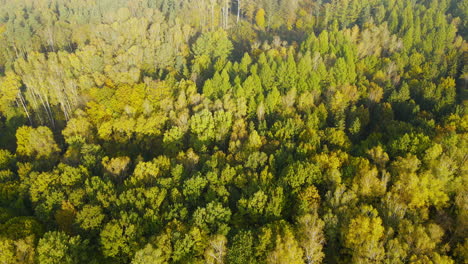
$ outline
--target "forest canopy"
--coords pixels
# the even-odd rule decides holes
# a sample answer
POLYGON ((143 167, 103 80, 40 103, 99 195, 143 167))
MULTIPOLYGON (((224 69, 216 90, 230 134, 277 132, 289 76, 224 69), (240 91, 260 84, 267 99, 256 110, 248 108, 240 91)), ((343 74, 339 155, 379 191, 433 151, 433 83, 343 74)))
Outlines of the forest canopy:
POLYGON ((468 0, 54 0, 0 0, 0 263, 135 263, 260 263, 276 264, 291 263, 424 263, 445 264, 468 263, 468 64, 468 0))

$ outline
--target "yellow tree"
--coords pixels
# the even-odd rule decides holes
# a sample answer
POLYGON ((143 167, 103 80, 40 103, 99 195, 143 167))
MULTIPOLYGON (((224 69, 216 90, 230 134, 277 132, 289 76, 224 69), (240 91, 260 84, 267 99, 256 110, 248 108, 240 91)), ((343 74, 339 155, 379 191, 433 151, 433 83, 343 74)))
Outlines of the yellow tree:
POLYGON ((262 8, 260 8, 257 12, 255 18, 257 26, 264 30, 265 27, 265 10, 262 8))
POLYGON ((0 111, 4 116, 8 118, 14 115, 16 108, 13 107, 16 105, 21 106, 25 112, 25 113, 30 120, 31 121, 26 105, 26 102, 21 93, 20 89, 21 85, 21 81, 20 77, 12 72, 8 71, 4 77, 0 77, 0 111))
POLYGON ((307 214, 299 218, 298 222, 299 226, 298 231, 299 244, 304 251, 305 256, 307 264, 321 263, 325 255, 322 250, 325 240, 323 232, 324 222, 318 217, 317 212, 313 214, 307 214))
POLYGON ((18 129, 16 133, 17 145, 17 149, 16 153, 21 156, 36 159, 49 159, 55 156, 60 150, 54 139, 52 132, 48 127, 41 126, 36 128, 34 128, 27 126, 23 126, 18 129))
POLYGON ((344 244, 347 249, 349 249, 352 257, 352 263, 362 264, 367 263, 380 263, 384 255, 382 239, 384 234, 384 229, 381 218, 377 216, 377 211, 370 206, 364 206, 363 211, 366 211, 352 219, 349 224, 347 229, 344 234, 344 244))
POLYGON ((303 251, 296 240, 295 240, 294 236, 290 230, 286 228, 284 232, 283 236, 277 234, 276 242, 276 246, 274 250, 268 255, 267 260, 267 264, 282 264, 286 263, 293 264, 300 264, 304 263, 303 258, 303 251))
POLYGON ((222 264, 224 263, 224 259, 226 255, 227 241, 226 237, 222 235, 216 235, 210 240, 208 248, 205 251, 205 257, 206 263, 211 264, 222 264))

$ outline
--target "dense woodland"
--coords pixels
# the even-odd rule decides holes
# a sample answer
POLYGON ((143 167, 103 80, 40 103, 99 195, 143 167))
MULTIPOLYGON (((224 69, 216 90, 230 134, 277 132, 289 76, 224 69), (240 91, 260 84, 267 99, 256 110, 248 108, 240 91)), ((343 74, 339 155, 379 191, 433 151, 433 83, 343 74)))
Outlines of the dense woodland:
POLYGON ((279 263, 408 263, 435 264, 468 263, 468 115, 466 111, 468 72, 468 0, 49 0, 0 0, 0 263, 135 263, 279 263))

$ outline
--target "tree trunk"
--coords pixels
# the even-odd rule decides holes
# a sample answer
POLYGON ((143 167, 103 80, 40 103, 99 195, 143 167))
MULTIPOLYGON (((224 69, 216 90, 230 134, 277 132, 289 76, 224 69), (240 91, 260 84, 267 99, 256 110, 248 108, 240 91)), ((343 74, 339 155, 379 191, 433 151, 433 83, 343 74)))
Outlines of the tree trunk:
POLYGON ((242 0, 237 0, 237 18, 236 22, 238 25, 240 18, 241 2, 241 1, 242 0))
POLYGON ((229 11, 229 0, 226 0, 225 3, 225 11, 224 9, 225 17, 225 29, 229 28, 228 27, 229 11))
POLYGON ((214 28, 214 9, 215 1, 213 0, 211 0, 211 29, 213 32, 214 28))
POLYGON ((26 107, 24 99, 20 91, 17 96, 18 100, 23 108, 27 116, 30 123, 31 126, 32 124, 32 120, 28 111, 26 107))

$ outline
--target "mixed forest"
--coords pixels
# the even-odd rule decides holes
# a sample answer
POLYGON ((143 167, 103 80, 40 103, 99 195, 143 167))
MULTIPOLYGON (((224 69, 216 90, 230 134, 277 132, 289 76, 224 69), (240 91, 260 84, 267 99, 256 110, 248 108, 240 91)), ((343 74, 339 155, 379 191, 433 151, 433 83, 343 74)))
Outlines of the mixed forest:
POLYGON ((397 263, 444 264, 468 263, 468 43, 468 0, 12 0, 0 0, 0 263, 78 264, 223 263, 244 264, 397 263))

